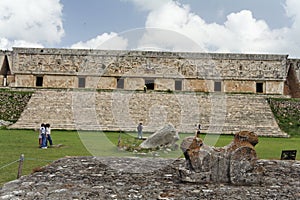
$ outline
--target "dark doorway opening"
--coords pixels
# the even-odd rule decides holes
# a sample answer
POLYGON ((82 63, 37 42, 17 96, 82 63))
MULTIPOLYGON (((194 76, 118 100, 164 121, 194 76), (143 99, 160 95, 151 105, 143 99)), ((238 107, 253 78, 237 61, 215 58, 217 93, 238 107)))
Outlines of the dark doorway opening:
POLYGON ((81 88, 85 88, 86 81, 85 77, 79 77, 78 82, 78 87, 81 88))
POLYGON ((221 92, 221 82, 220 81, 216 81, 215 83, 214 81, 214 91, 217 92, 221 92))
POLYGON ((36 86, 38 87, 42 87, 43 85, 43 77, 42 76, 38 76, 37 78, 36 76, 36 86))
POLYGON ((147 88, 147 90, 154 90, 155 86, 155 80, 153 79, 146 79, 145 81, 145 85, 147 88))
POLYGON ((0 83, 1 84, 4 86, 7 86, 8 85, 7 78, 8 75, 11 75, 10 67, 9 66, 8 57, 5 55, 2 65, 0 69, 0 75, 2 75, 4 79, 3 78, 3 83, 0 83))
POLYGON ((5 79, 6 78, 8 77, 6 76, 11 74, 11 73, 8 60, 7 56, 4 57, 4 58, 0 72, 0 75, 3 75, 5 79))
POLYGON ((120 89, 124 89, 124 79, 122 78, 118 78, 117 81, 117 88, 120 89))
POLYGON ((256 83, 256 93, 263 93, 263 83, 256 83))
POLYGON ((175 80, 175 90, 181 91, 182 89, 182 80, 175 80))

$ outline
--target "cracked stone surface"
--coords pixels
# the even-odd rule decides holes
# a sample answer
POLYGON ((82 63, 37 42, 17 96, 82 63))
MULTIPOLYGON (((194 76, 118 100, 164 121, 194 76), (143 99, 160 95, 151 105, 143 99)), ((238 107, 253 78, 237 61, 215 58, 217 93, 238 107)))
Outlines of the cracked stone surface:
POLYGON ((178 177, 178 168, 184 166, 185 159, 140 158, 128 157, 68 157, 58 160, 44 167, 28 176, 24 176, 17 180, 6 183, 0 190, 0 199, 63 199, 167 199, 243 199, 300 199, 300 161, 258 160, 258 164, 263 166, 266 170, 264 174, 264 178, 265 182, 258 185, 236 186, 230 184, 214 183, 201 184, 197 183, 189 183, 180 181, 178 177))

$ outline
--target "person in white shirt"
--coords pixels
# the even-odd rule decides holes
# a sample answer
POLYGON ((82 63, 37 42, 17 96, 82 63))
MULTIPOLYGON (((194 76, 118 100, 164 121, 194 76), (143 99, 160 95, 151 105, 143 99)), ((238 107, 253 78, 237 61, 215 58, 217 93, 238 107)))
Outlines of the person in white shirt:
POLYGON ((42 142, 41 147, 42 149, 46 149, 47 148, 47 144, 45 143, 47 143, 46 132, 45 124, 43 123, 42 122, 40 129, 40 133, 42 138, 42 142))
POLYGON ((142 123, 139 123, 138 127, 137 125, 138 137, 140 139, 142 139, 143 134, 142 129, 143 131, 143 127, 142 123))
POLYGON ((46 147, 48 142, 48 140, 51 147, 53 144, 51 136, 51 133, 50 124, 47 123, 45 126, 46 128, 46 147))

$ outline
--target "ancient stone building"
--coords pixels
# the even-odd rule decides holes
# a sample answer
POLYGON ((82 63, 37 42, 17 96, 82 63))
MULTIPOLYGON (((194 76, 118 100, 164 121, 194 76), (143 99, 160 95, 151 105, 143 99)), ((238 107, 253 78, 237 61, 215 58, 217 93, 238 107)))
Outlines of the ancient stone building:
POLYGON ((93 50, 59 49, 39 48, 13 48, 13 51, 0 51, 0 84, 15 89, 32 89, 36 91, 20 119, 13 127, 18 128, 32 128, 38 126, 42 120, 48 120, 57 128, 70 129, 135 130, 137 122, 144 121, 146 131, 156 131, 158 127, 170 122, 180 131, 189 132, 194 130, 194 124, 200 122, 205 132, 219 132, 221 126, 222 132, 232 133, 246 129, 252 131, 259 130, 257 134, 271 135, 282 134, 266 101, 265 97, 269 95, 300 97, 299 85, 300 73, 300 59, 289 59, 287 55, 247 54, 188 53, 168 52, 93 50), (38 113, 39 109, 48 110, 48 116, 42 116, 38 113), (146 89, 146 94, 142 91, 146 89), (92 121, 90 116, 94 116, 92 121))
POLYGON ((248 93, 279 94, 284 94, 284 87, 290 67, 292 65, 296 76, 299 80, 299 60, 290 60, 287 55, 243 54, 227 54, 193 53, 152 52, 140 51, 114 51, 92 50, 56 49, 44 49, 14 48, 12 52, 1 52, 0 63, 2 63, 1 75, 1 79, 6 78, 6 83, 13 87, 33 87, 56 88, 86 88, 109 89, 142 90, 145 84, 148 90, 160 90, 209 92, 248 93))

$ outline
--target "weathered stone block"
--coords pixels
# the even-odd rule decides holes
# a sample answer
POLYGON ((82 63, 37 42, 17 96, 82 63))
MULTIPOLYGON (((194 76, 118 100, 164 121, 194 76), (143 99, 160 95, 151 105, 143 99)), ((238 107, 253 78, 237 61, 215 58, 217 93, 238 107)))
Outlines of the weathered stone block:
POLYGON ((35 83, 36 79, 35 76, 31 75, 15 75, 15 79, 16 81, 15 86, 18 87, 35 87, 35 83))
POLYGON ((75 86, 75 77, 71 76, 52 76, 46 75, 44 76, 43 77, 43 87, 47 87, 52 88, 52 87, 57 88, 72 88, 76 87, 77 89, 77 86, 75 86))
POLYGON ((130 90, 143 90, 145 83, 144 79, 142 78, 129 78, 129 77, 125 79, 125 89, 130 90))
POLYGON ((2 75, 0 75, 0 86, 4 86, 4 76, 2 75))
POLYGON ((193 91, 197 92, 199 91, 203 92, 207 92, 211 91, 210 86, 212 84, 210 80, 196 79, 185 79, 184 84, 184 90, 189 91, 193 91))
POLYGON ((172 124, 168 124, 161 129, 157 131, 146 139, 145 141, 140 144, 140 147, 143 148, 155 148, 165 146, 173 147, 171 146, 175 145, 176 141, 179 140, 179 136, 177 131, 172 124))
POLYGON ((256 92, 255 87, 255 81, 246 81, 242 80, 238 81, 234 80, 224 80, 224 91, 226 92, 247 93, 254 93, 256 92))
POLYGON ((175 90, 175 85, 174 81, 175 83, 174 79, 168 79, 158 78, 156 79, 155 80, 155 90, 160 90, 164 91, 171 90, 171 91, 175 90))
POLYGON ((258 136, 252 132, 247 131, 243 131, 236 134, 233 141, 227 146, 220 148, 210 147, 202 143, 202 139, 196 137, 188 137, 184 139, 181 145, 182 150, 186 159, 186 168, 180 168, 179 173, 180 177, 183 181, 187 181, 203 183, 207 183, 211 182, 216 183, 231 183, 236 185, 259 184, 261 180, 261 173, 263 170, 258 166, 256 166, 256 161, 257 159, 254 147, 258 142, 258 136))

